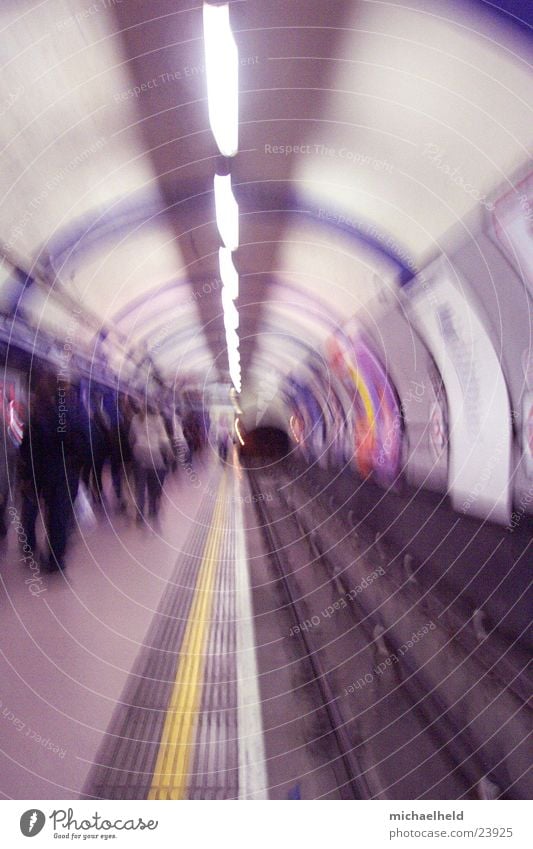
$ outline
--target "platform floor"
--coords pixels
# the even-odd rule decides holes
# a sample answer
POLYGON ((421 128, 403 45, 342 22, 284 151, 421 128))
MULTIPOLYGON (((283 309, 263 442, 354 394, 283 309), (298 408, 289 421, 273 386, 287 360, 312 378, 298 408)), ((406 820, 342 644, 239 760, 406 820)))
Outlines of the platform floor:
POLYGON ((126 515, 109 511, 90 532, 74 533, 65 574, 41 574, 38 596, 29 591, 28 579, 35 577, 21 560, 12 528, 2 553, 0 610, 0 770, 4 797, 36 799, 102 796, 106 798, 260 798, 267 793, 248 573, 240 487, 247 485, 237 464, 225 469, 211 457, 192 471, 181 470, 167 482, 159 521, 154 527, 136 526, 131 507, 126 515))

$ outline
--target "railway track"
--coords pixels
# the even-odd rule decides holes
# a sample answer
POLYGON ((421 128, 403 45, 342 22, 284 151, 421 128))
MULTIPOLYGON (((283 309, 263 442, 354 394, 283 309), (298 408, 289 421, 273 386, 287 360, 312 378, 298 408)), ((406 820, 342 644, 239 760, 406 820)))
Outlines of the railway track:
MULTIPOLYGON (((278 465, 275 476, 266 471, 249 470, 249 478, 256 511, 272 566, 283 590, 288 618, 297 624, 292 628, 294 638, 301 641, 303 659, 309 664, 317 701, 324 718, 322 728, 330 743, 330 757, 341 761, 346 778, 341 789, 343 798, 516 798, 517 791, 508 773, 506 757, 496 758, 497 747, 489 747, 476 727, 463 720, 460 703, 453 710, 441 690, 420 672, 420 660, 415 651, 403 651, 398 629, 388 627, 383 605, 388 593, 401 594, 400 585, 409 590, 401 598, 419 614, 436 617, 426 599, 413 605, 413 584, 383 568, 387 556, 379 540, 356 539, 357 544, 337 546, 331 540, 331 518, 326 507, 315 500, 311 509, 310 494, 294 486, 288 471, 283 475, 278 465), (357 575, 373 574, 381 568, 387 576, 373 582, 381 591, 350 594, 357 575), (270 491, 274 497, 265 499, 265 491, 270 491), (340 599, 350 599, 350 603, 340 604, 340 599)), ((478 685, 475 694, 477 701, 487 699, 478 685)), ((441 633, 442 626, 431 619, 435 632, 441 633)))

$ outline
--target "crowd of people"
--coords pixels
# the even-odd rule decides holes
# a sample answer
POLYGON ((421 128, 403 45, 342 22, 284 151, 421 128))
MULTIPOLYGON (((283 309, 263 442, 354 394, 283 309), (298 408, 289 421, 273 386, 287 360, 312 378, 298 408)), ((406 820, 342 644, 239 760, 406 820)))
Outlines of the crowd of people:
POLYGON ((68 539, 83 510, 131 512, 140 526, 155 521, 158 515, 166 476, 203 449, 207 443, 209 423, 204 415, 192 410, 182 411, 173 403, 159 404, 104 390, 83 391, 72 382, 59 382, 54 374, 41 375, 30 397, 19 446, 8 436, 4 417, 0 448, 0 537, 7 536, 6 506, 17 502, 26 545, 45 571, 65 570, 68 539), (43 518, 45 543, 38 551, 37 531, 39 514, 43 518), (106 490, 103 479, 105 467, 109 469, 110 485, 106 490))

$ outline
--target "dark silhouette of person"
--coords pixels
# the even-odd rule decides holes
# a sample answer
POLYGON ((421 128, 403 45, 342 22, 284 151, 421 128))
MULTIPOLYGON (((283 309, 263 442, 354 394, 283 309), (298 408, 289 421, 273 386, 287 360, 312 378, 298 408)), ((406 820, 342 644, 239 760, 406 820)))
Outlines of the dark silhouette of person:
POLYGON ((23 499, 22 510, 22 522, 30 547, 36 551, 35 523, 39 508, 39 499, 43 500, 48 546, 43 565, 49 571, 63 570, 69 533, 73 524, 73 506, 77 495, 81 469, 90 454, 88 423, 75 388, 68 382, 53 375, 47 375, 40 380, 31 404, 20 452, 21 461, 20 472, 23 499))

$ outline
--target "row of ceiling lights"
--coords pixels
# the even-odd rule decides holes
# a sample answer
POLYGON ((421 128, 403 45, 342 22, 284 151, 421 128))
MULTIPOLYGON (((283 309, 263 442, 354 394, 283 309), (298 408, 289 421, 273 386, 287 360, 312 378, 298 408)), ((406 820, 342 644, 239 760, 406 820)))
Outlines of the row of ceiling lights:
MULTIPOLYGON (((238 148, 238 52, 229 19, 229 4, 217 5, 205 2, 203 6, 203 24, 209 119, 212 132, 221 154, 228 159, 236 155, 238 148)), ((219 265, 222 284, 222 303, 230 377, 236 391, 241 392, 241 374, 238 333, 239 315, 235 302, 239 293, 239 279, 232 255, 239 245, 239 208, 232 191, 231 172, 223 175, 217 173, 214 178, 214 188, 216 221, 222 244, 219 250, 219 265)))

